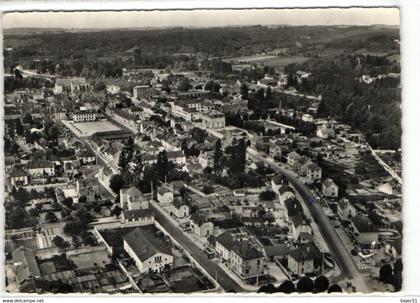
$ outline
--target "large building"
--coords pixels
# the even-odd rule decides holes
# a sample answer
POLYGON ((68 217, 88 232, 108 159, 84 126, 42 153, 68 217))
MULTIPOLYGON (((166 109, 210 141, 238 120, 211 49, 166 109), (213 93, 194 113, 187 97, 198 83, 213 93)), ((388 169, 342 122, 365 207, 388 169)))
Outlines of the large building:
POLYGON ((149 86, 150 85, 143 85, 139 86, 135 86, 133 89, 133 95, 134 99, 139 100, 148 99, 153 95, 156 93, 154 88, 149 86))
MULTIPOLYGON (((41 274, 36 260, 35 258, 34 251, 31 249, 21 246, 12 252, 13 264, 13 268, 16 275, 17 281, 20 289, 26 284, 35 285, 35 280, 41 278, 41 274)), ((36 287, 30 287, 30 292, 34 292, 36 287)))
POLYGON ((31 161, 28 165, 28 171, 30 176, 33 177, 55 176, 55 166, 53 162, 45 160, 38 160, 34 161, 31 161))
POLYGON ((73 120, 74 122, 78 122, 95 121, 97 116, 97 115, 95 110, 83 110, 78 111, 75 111, 73 114, 73 120))
POLYGON ((262 252, 257 249, 256 245, 249 240, 246 233, 245 233, 240 230, 234 230, 232 231, 227 231, 216 237, 215 249, 221 258, 227 262, 227 266, 242 279, 245 279, 264 274, 264 256, 262 252))
POLYGON ((202 123, 203 127, 210 129, 217 129, 224 128, 225 126, 225 116, 224 114, 220 112, 215 110, 212 110, 206 113, 202 113, 202 123))
POLYGON ((174 258, 172 254, 171 246, 167 244, 164 240, 145 233, 141 228, 137 228, 123 237, 124 244, 124 249, 133 260, 141 273, 156 272, 160 272, 165 268, 172 266, 174 258))
POLYGON ((208 97, 208 96, 210 92, 207 90, 189 90, 191 91, 183 92, 179 92, 178 95, 178 99, 188 99, 199 98, 203 98, 208 97))
POLYGON ((172 103, 171 108, 171 114, 175 116, 175 117, 179 117, 189 122, 191 122, 194 120, 198 120, 200 115, 198 111, 191 107, 188 107, 185 103, 178 101, 176 101, 172 103))
POLYGON ((84 92, 88 92, 91 88, 91 87, 89 83, 88 84, 85 78, 70 78, 66 79, 57 79, 53 90, 54 94, 69 93, 84 92))

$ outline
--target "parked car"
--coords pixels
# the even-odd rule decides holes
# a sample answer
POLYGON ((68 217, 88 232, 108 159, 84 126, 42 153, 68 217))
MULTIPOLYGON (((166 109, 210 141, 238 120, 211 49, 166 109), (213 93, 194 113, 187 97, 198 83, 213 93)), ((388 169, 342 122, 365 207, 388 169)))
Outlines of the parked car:
POLYGON ((213 259, 216 255, 214 251, 214 250, 209 247, 206 247, 203 251, 207 256, 209 259, 213 259))

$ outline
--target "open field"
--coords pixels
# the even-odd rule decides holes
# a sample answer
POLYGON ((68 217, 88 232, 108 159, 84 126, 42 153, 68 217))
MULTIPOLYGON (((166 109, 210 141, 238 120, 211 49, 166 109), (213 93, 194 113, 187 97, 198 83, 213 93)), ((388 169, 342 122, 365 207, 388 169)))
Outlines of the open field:
POLYGON ((97 251, 89 252, 78 254, 71 255, 69 258, 74 262, 78 269, 89 268, 97 266, 102 266, 102 267, 106 264, 110 264, 111 260, 106 250, 102 250, 104 251, 97 251))
POLYGON ((63 121, 64 124, 77 135, 81 137, 88 137, 93 135, 93 134, 101 132, 118 131, 122 130, 122 129, 113 123, 109 121, 103 121, 81 122, 77 122, 77 123, 70 121, 63 121))
POLYGON ((303 63, 311 58, 300 56, 274 56, 258 54, 256 55, 249 56, 230 58, 225 59, 222 61, 231 62, 231 63, 236 61, 243 63, 260 63, 269 66, 281 67, 282 69, 286 65, 293 63, 303 63))

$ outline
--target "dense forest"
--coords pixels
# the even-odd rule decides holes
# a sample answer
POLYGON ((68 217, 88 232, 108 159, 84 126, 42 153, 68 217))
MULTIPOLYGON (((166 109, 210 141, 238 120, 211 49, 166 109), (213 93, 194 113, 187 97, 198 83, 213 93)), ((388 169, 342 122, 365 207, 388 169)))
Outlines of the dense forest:
POLYGON ((35 34, 29 33, 5 32, 4 46, 6 50, 4 54, 6 70, 19 61, 36 59, 38 63, 42 61, 50 62, 50 68, 55 65, 55 61, 64 62, 71 60, 92 61, 114 61, 118 53, 118 59, 134 63, 134 54, 139 51, 144 55, 160 57, 166 60, 168 56, 180 53, 192 53, 223 57, 249 55, 277 48, 290 48, 291 55, 300 54, 315 55, 325 50, 352 50, 371 44, 373 50, 385 50, 398 52, 398 48, 391 42, 395 39, 399 39, 399 28, 366 27, 280 26, 276 27, 258 26, 239 27, 207 28, 182 28, 147 30, 128 29, 85 32, 44 32, 35 34), (336 40, 344 40, 348 42, 335 44, 336 40))
POLYGON ((401 90, 399 77, 385 77, 368 84, 357 80, 362 75, 369 75, 375 78, 378 74, 399 73, 401 68, 398 63, 391 61, 384 57, 376 56, 348 55, 325 59, 311 60, 298 66, 289 66, 285 69, 291 71, 300 69, 313 73, 312 77, 305 81, 298 87, 300 91, 312 94, 322 95, 322 100, 318 109, 318 117, 325 117, 332 116, 364 132, 368 141, 373 148, 396 149, 401 147, 401 90))

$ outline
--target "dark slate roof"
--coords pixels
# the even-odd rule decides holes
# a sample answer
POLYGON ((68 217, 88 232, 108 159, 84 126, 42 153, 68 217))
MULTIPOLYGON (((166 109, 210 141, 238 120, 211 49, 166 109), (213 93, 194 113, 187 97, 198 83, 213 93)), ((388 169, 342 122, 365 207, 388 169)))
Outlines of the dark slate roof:
POLYGON ((298 247, 290 252, 289 254, 295 261, 300 262, 314 259, 322 255, 319 249, 319 248, 312 243, 309 243, 298 247))
POLYGON ((28 173, 21 169, 17 169, 10 173, 10 177, 15 178, 19 177, 28 176, 28 173))
POLYGON ((204 215, 198 213, 194 213, 191 217, 191 219, 196 225, 200 226, 209 221, 207 217, 204 215))
POLYGON ((308 168, 310 170, 315 171, 319 171, 322 169, 316 164, 313 163, 309 165, 308 168))
POLYGON ((154 212, 153 209, 137 209, 133 210, 125 210, 123 214, 125 219, 136 219, 141 218, 152 217, 154 216, 154 212))
POLYGON ((76 77, 74 78, 63 78, 57 79, 55 84, 59 86, 70 86, 72 83, 76 85, 84 85, 88 84, 85 78, 80 77, 76 78, 76 77))
POLYGON ((45 160, 34 160, 36 161, 32 161, 28 164, 28 168, 30 169, 45 168, 54 168, 54 164, 52 162, 45 160))
POLYGON ((158 253, 162 253, 172 255, 171 247, 161 239, 155 237, 150 235, 146 235, 143 229, 137 228, 125 236, 124 235, 124 239, 141 261, 144 261, 158 253))
POLYGON ((363 233, 364 232, 375 232, 377 231, 377 227, 368 216, 361 214, 358 215, 352 218, 352 221, 355 226, 359 232, 363 233))
POLYGON ((296 228, 302 225, 306 225, 307 224, 307 220, 305 216, 303 215, 299 215, 295 216, 291 216, 290 218, 292 222, 295 227, 296 228))
POLYGON ((299 201, 295 198, 288 198, 290 199, 285 200, 285 204, 287 211, 288 216, 290 217, 299 215, 303 215, 303 209, 299 201))
POLYGON ((143 196, 141 192, 135 187, 131 186, 133 187, 131 187, 127 189, 125 188, 121 189, 121 193, 124 194, 131 196, 129 197, 138 198, 143 198, 143 196))
POLYGON ((281 175, 277 175, 273 177, 272 180, 275 184, 282 184, 283 182, 283 176, 281 175))
POLYGON ((15 272, 19 283, 29 278, 36 277, 40 277, 41 275, 40 271, 33 252, 30 248, 20 247, 12 252, 13 261, 16 265, 15 268, 15 272))
POLYGON ((226 231, 217 237, 216 240, 218 242, 224 247, 230 251, 232 251, 238 255, 238 256, 244 260, 250 260, 263 257, 263 254, 253 245, 247 240, 235 240, 232 235, 231 231, 226 231))
POLYGON ((182 206, 185 205, 187 205, 185 202, 180 199, 175 199, 173 203, 174 207, 177 209, 178 209, 182 206))
POLYGON ((284 194, 285 192, 289 192, 293 193, 293 191, 290 186, 286 185, 283 185, 283 186, 279 188, 279 192, 280 194, 284 194))
POLYGON ((158 192, 160 195, 164 195, 165 193, 172 192, 172 190, 168 187, 170 186, 164 185, 163 185, 158 188, 158 192))
POLYGON ((282 245, 272 245, 264 246, 265 254, 266 252, 267 257, 282 256, 287 255, 289 251, 289 247, 285 244, 280 244, 282 245))
POLYGON ((303 157, 296 152, 294 151, 288 154, 288 158, 293 158, 295 160, 299 160, 303 157))

